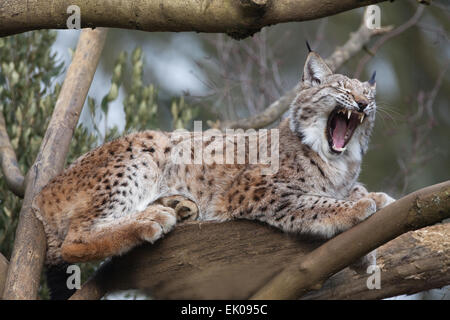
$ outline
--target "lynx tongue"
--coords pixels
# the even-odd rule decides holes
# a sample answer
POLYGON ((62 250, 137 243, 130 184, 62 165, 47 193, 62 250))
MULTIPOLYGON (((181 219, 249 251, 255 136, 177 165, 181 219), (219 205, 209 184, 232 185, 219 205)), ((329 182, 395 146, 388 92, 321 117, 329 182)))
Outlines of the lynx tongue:
POLYGON ((345 143, 345 137, 347 130, 347 122, 343 117, 339 116, 335 117, 335 127, 332 133, 333 146, 338 149, 342 149, 344 147, 345 143))

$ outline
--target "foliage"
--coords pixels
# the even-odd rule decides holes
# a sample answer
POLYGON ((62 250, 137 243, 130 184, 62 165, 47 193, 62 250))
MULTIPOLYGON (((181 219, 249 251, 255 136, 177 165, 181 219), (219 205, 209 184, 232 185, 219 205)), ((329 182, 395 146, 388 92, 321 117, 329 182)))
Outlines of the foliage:
POLYGON ((187 128, 188 124, 194 119, 195 119, 198 113, 198 109, 191 106, 186 103, 182 96, 178 101, 176 100, 172 101, 171 110, 171 114, 173 119, 172 124, 173 122, 173 129, 180 129, 187 128))
MULTIPOLYGON (((63 71, 63 64, 58 61, 56 54, 50 50, 56 38, 56 33, 52 31, 35 31, 0 39, 0 110, 4 115, 9 136, 16 153, 21 171, 25 174, 33 163, 43 138, 61 87, 55 80, 63 71)), ((108 126, 107 120, 110 104, 118 98, 127 63, 127 52, 122 52, 116 60, 112 75, 110 88, 99 104, 93 98, 87 97, 92 131, 88 126, 81 124, 75 130, 67 159, 69 164, 97 145, 118 137, 120 133, 117 127, 108 126)), ((146 85, 143 81, 144 61, 141 48, 136 48, 129 59, 132 66, 130 86, 123 101, 126 122, 125 131, 133 130, 156 129, 158 124, 157 118, 158 104, 156 87, 151 84, 146 85)), ((8 190, 5 180, 0 175, 0 252, 9 258, 13 246, 14 236, 22 201, 8 190)), ((184 123, 180 122, 177 114, 176 122, 183 125, 192 119, 190 108, 182 99, 174 99, 172 107, 182 110, 184 123)), ((83 282, 97 268, 97 263, 81 264, 83 282)), ((41 298, 48 298, 48 290, 44 280, 40 292, 41 298)))
MULTIPOLYGON (((55 32, 39 31, 0 39, 0 110, 3 114, 7 125, 7 129, 12 145, 16 152, 20 169, 24 173, 30 168, 38 151, 60 89, 58 84, 52 86, 52 80, 62 72, 63 65, 57 62, 55 54, 51 53, 50 48, 56 37, 55 32)), ((0 180, 0 250, 8 258, 12 249, 14 234, 22 201, 11 193, 7 187, 3 176, 0 180)))

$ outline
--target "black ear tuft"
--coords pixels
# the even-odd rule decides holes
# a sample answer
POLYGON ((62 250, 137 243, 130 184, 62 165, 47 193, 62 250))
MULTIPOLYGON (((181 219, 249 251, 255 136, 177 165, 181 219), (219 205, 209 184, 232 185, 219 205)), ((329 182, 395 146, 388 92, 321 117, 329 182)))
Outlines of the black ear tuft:
POLYGON ((376 71, 374 71, 371 77, 368 82, 372 87, 374 85, 376 81, 375 80, 376 75, 376 71))
POLYGON ((312 52, 312 50, 308 41, 306 39, 305 43, 306 41, 306 47, 307 45, 308 52, 312 52))

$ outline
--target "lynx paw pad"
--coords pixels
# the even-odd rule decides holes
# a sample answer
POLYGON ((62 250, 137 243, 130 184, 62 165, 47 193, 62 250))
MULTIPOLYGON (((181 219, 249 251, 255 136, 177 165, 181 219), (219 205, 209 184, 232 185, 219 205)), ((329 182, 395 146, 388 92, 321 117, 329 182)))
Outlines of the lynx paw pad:
POLYGON ((182 196, 170 196, 159 199, 159 202, 163 205, 174 209, 176 213, 177 219, 178 222, 189 220, 195 220, 198 216, 198 208, 196 204, 192 201, 182 196))
POLYGON ((193 202, 189 200, 183 200, 176 205, 175 209, 178 220, 178 221, 195 220, 198 216, 198 209, 197 205, 193 202))

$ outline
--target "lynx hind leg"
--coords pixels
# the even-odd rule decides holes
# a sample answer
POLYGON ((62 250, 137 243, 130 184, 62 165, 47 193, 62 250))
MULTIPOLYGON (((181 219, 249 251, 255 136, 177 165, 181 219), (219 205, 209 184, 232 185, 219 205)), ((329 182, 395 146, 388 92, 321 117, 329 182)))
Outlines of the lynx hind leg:
POLYGON ((153 243, 173 228, 176 223, 175 209, 156 204, 148 206, 144 211, 108 220, 104 219, 97 220, 91 227, 82 229, 82 228, 71 227, 62 245, 61 252, 63 260, 67 262, 83 262, 103 259, 107 257, 122 254, 145 241, 153 243))
POLYGON ((163 205, 174 209, 176 213, 177 217, 177 221, 196 220, 198 216, 199 211, 198 207, 195 202, 192 201, 183 196, 175 195, 173 196, 169 196, 158 199, 157 203, 161 203, 163 205))

